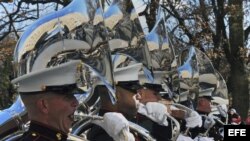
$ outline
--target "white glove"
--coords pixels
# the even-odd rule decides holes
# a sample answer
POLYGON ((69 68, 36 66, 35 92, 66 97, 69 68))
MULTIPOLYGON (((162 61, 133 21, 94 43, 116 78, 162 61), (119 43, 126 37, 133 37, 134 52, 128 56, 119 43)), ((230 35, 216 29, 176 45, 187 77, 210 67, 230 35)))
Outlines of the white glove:
POLYGON ((156 102, 149 102, 145 105, 141 103, 139 105, 138 109, 138 113, 142 114, 143 115, 144 115, 152 120, 157 123, 161 125, 168 126, 167 115, 168 115, 167 111, 167 107, 163 104, 156 102))
POLYGON ((193 141, 193 139, 191 137, 182 135, 183 134, 180 134, 177 139, 176 141, 193 141))
POLYGON ((185 119, 186 123, 186 127, 193 128, 197 126, 200 127, 202 126, 202 119, 200 115, 195 111, 193 111, 190 113, 189 114, 185 119))
POLYGON ((194 141, 214 141, 214 138, 212 137, 206 137, 198 136, 194 138, 194 141))
POLYGON ((116 141, 134 141, 135 139, 131 132, 130 134, 129 127, 129 123, 125 117, 122 114, 114 112, 108 112, 110 113, 105 113, 103 117, 103 120, 94 120, 91 122, 97 125, 102 127, 109 135, 110 136, 116 141))
POLYGON ((218 112, 219 110, 220 115, 226 118, 227 116, 227 110, 228 112, 227 105, 225 104, 220 104, 222 105, 217 106, 218 112))
POLYGON ((213 117, 214 116, 209 116, 211 117, 206 117, 205 121, 204 122, 204 128, 207 129, 212 127, 212 125, 213 127, 215 123, 216 123, 213 117))

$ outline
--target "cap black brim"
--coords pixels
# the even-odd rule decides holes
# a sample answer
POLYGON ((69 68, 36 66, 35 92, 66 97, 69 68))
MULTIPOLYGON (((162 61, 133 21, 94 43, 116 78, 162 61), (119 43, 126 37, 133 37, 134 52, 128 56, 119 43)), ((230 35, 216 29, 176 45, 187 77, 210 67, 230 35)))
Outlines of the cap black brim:
POLYGON ((119 86, 125 89, 134 93, 137 93, 137 90, 142 88, 142 87, 139 82, 140 81, 119 81, 117 84, 117 86, 119 86))

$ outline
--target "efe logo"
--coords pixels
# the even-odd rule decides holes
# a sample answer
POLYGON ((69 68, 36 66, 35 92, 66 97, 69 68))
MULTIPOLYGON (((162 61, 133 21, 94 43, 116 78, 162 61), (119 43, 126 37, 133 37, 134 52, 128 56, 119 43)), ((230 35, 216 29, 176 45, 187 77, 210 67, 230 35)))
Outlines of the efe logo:
POLYGON ((232 140, 232 138, 241 140, 249 140, 246 138, 250 137, 250 126, 248 125, 224 125, 224 141, 228 141, 232 140))
POLYGON ((228 136, 246 136, 246 129, 228 129, 228 136))

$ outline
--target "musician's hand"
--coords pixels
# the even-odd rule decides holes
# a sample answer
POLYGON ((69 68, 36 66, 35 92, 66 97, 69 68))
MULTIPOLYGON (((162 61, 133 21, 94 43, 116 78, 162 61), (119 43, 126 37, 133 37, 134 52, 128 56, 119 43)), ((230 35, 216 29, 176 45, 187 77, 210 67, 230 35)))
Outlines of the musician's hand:
POLYGON ((184 119, 186 114, 185 111, 181 110, 171 110, 171 116, 172 116, 177 119, 184 119))
POLYGON ((180 134, 177 139, 176 141, 193 141, 193 139, 191 137, 182 135, 183 134, 180 134))
POLYGON ((227 105, 225 104, 220 104, 222 105, 218 105, 217 108, 221 116, 225 117, 226 119, 227 115, 227 110, 228 112, 227 105))
POLYGON ((204 128, 207 129, 212 127, 215 123, 214 117, 212 116, 208 117, 207 116, 204 122, 204 128))
POLYGON ((156 102, 149 102, 145 105, 141 103, 139 104, 138 113, 142 114, 143 115, 144 115, 152 120, 157 123, 161 125, 168 126, 167 115, 168 114, 167 111, 167 107, 164 105, 160 103, 156 102))
POLYGON ((197 126, 200 127, 202 126, 202 119, 200 115, 195 111, 192 111, 192 112, 188 114, 188 115, 185 119, 186 123, 186 127, 193 128, 197 126))
POLYGON ((114 112, 108 112, 110 113, 105 113, 103 117, 103 120, 95 120, 91 122, 93 123, 100 126, 116 141, 133 141, 135 140, 133 135, 130 133, 129 128, 129 123, 125 117, 122 114, 114 112))

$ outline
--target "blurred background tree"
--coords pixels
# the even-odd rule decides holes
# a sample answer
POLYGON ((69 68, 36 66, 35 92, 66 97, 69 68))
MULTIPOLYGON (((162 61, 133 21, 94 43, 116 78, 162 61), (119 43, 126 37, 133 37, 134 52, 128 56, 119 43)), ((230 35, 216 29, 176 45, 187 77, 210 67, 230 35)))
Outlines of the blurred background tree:
POLYGON ((9 107, 13 102, 16 93, 10 81, 14 78, 14 74, 12 62, 14 48, 20 36, 27 26, 31 24, 32 22, 36 20, 41 16, 50 12, 53 12, 62 7, 68 4, 70 1, 66 0, 62 1, 54 0, 13 0, 9 1, 7 0, 5 1, 0 1, 0 110, 9 107))
POLYGON ((221 73, 226 80, 228 85, 229 93, 232 99, 232 106, 235 107, 242 117, 246 119, 249 106, 249 95, 247 66, 248 60, 248 49, 250 44, 249 39, 250 39, 249 34, 250 29, 249 2, 245 0, 195 0, 184 1, 180 0, 174 1, 170 0, 166 0, 163 6, 169 16, 168 25, 175 25, 170 28, 170 32, 174 35, 179 49, 188 45, 193 45, 203 51, 209 56, 213 63, 215 68, 221 73))
MULTIPOLYGON (((145 22, 147 26, 146 32, 150 31, 155 23, 158 5, 161 5, 165 12, 167 26, 174 44, 177 55, 183 49, 191 45, 193 45, 201 50, 209 56, 213 63, 215 68, 221 73, 227 82, 230 94, 232 98, 232 104, 244 119, 247 115, 247 111, 249 107, 249 99, 248 78, 247 67, 249 63, 248 54, 248 50, 250 46, 250 17, 249 10, 250 2, 247 0, 161 0, 135 0, 141 9, 139 15, 146 18, 145 22)), ((67 5, 71 0, 14 0, 10 3, 0 3, 0 41, 2 41, 10 35, 17 39, 25 29, 25 27, 40 17, 46 14, 57 10, 67 5)), ((112 0, 103 0, 103 3, 111 4, 112 0)), ((5 66, 1 65, 1 70, 5 70, 5 66)), ((5 77, 6 81, 9 81, 9 78, 5 77)), ((0 45, 2 48, 8 47, 0 45)), ((10 66, 7 62, 6 67, 10 66)), ((9 73, 8 76, 12 76, 9 73)))
POLYGON ((3 109, 10 106, 12 103, 14 97, 13 97, 15 93, 13 87, 10 82, 11 79, 13 79, 13 71, 12 62, 11 64, 12 59, 13 49, 16 43, 15 39, 12 38, 14 37, 8 36, 1 41, 0 42, 0 109, 3 109))

